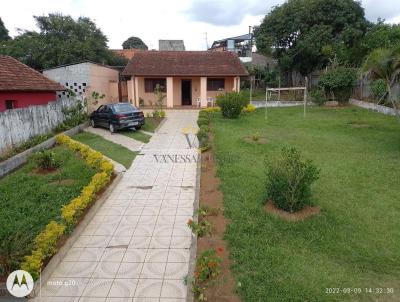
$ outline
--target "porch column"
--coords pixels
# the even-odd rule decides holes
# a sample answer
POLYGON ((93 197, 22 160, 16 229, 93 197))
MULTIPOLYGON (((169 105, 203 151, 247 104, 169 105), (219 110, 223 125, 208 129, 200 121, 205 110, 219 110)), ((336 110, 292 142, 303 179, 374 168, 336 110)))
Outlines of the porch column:
POLYGON ((232 89, 236 92, 239 92, 240 90, 240 77, 235 77, 234 80, 234 89, 232 89))
POLYGON ((129 103, 134 104, 135 95, 134 90, 134 81, 132 77, 131 79, 127 81, 127 85, 128 99, 129 103))
POLYGON ((139 97, 138 93, 139 89, 139 81, 138 77, 134 77, 134 102, 135 106, 139 106, 139 97))
POLYGON ((201 77, 200 82, 200 95, 201 107, 207 107, 207 77, 201 77))
POLYGON ((173 102, 174 98, 173 89, 173 77, 167 77, 167 108, 173 108, 173 102))

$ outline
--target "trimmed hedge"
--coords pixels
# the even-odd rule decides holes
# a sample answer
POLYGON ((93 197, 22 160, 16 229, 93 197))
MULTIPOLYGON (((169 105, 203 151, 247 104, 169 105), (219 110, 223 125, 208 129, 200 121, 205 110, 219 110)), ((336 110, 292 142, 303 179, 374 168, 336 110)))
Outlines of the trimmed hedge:
POLYGON ((90 183, 82 189, 81 194, 75 198, 68 204, 63 206, 61 210, 61 223, 51 221, 41 233, 34 239, 34 248, 31 255, 25 257, 25 261, 21 264, 21 269, 29 271, 35 280, 38 278, 43 265, 44 260, 54 255, 57 251, 56 247, 59 240, 66 230, 70 230, 76 224, 77 220, 86 208, 95 198, 97 193, 109 183, 113 174, 114 168, 113 164, 104 158, 102 154, 81 143, 78 142, 65 135, 57 135, 56 140, 57 144, 65 145, 75 152, 79 152, 89 166, 95 169, 97 172, 92 178, 90 183))

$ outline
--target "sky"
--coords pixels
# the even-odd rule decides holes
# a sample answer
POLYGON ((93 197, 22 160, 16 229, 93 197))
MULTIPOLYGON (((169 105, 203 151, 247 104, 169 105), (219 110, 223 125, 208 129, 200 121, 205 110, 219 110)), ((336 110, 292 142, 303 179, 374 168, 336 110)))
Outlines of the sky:
MULTIPOLYGON (((49 13, 56 12, 75 17, 84 16, 91 18, 109 39, 108 46, 114 49, 120 49, 123 41, 132 36, 138 36, 152 49, 158 49, 158 39, 183 39, 187 50, 205 50, 215 40, 248 33, 249 26, 258 25, 273 6, 281 4, 285 0, 139 0, 116 0, 112 1, 88 0, 2 0, 0 15, 11 36, 18 35, 18 29, 37 30, 33 15, 45 15, 49 13)), ((378 17, 382 18, 391 23, 400 23, 400 6, 398 0, 361 0, 368 20, 376 21, 378 17)))

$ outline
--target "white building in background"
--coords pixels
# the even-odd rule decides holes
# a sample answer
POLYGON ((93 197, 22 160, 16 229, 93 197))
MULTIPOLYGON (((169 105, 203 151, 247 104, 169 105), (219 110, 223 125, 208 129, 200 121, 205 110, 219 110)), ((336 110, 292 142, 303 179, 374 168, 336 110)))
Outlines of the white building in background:
MULTIPOLYGON (((43 73, 46 77, 63 85, 68 89, 75 93, 77 97, 83 100, 85 98, 89 99, 89 113, 102 104, 119 102, 124 94, 122 90, 126 89, 126 85, 120 85, 119 78, 119 71, 111 67, 90 62, 84 62, 82 63, 72 64, 60 66, 44 70, 43 73), (97 92, 101 95, 105 94, 103 99, 99 99, 97 104, 93 104, 91 100, 92 92, 97 92)), ((58 92, 58 97, 68 97, 68 91, 58 92)))

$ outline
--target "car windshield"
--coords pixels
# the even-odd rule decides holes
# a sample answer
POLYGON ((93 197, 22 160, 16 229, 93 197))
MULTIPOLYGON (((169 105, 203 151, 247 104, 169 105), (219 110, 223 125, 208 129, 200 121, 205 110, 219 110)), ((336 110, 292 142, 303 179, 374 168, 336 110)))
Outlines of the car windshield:
POLYGON ((116 113, 130 112, 136 109, 136 108, 129 104, 116 104, 112 106, 114 107, 113 108, 116 113))

